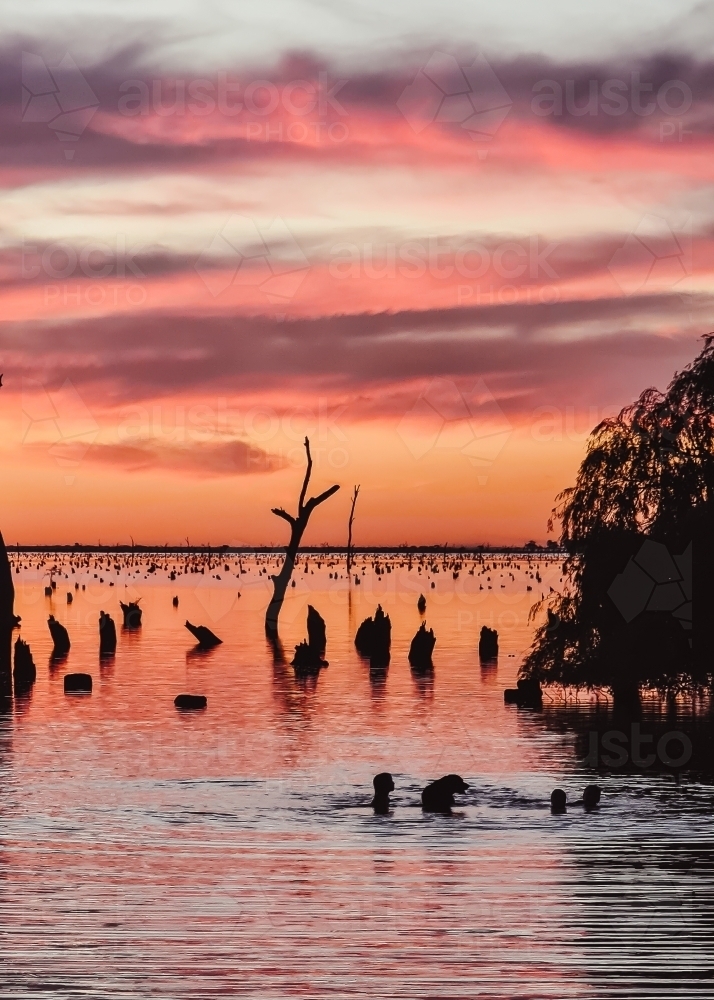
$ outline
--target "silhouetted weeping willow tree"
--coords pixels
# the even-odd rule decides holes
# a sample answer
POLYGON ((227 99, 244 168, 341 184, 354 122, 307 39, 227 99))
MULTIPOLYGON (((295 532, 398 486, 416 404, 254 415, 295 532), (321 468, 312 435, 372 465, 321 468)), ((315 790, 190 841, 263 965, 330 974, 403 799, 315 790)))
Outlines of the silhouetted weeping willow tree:
POLYGON ((568 553, 564 574, 567 584, 563 593, 546 597, 547 619, 538 631, 521 673, 544 682, 586 688, 609 687, 617 697, 635 697, 641 687, 669 693, 712 687, 714 596, 712 586, 714 544, 714 335, 708 335, 700 355, 686 369, 676 374, 665 393, 650 388, 615 418, 602 421, 593 431, 574 486, 559 494, 553 516, 562 523, 561 540, 568 553), (689 600, 694 592, 694 630, 682 626, 687 607, 671 614, 671 586, 682 586, 689 600), (647 564, 655 548, 655 580, 648 595, 638 564, 647 564), (679 570, 679 585, 660 579, 669 555, 679 570), (687 561, 693 551, 694 571, 687 580, 687 561), (613 598, 613 584, 617 578, 619 589, 613 598))

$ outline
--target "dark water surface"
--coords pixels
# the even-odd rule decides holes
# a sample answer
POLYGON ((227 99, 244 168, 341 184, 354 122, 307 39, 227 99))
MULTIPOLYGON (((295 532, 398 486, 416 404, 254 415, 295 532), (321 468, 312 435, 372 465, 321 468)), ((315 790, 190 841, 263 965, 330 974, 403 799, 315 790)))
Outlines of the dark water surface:
POLYGON ((366 573, 358 587, 327 577, 328 566, 298 575, 280 630, 287 651, 303 637, 307 600, 327 619, 329 666, 316 679, 296 680, 291 666, 276 663, 264 637, 261 612, 269 590, 254 561, 245 560, 239 581, 232 565, 168 581, 165 573, 85 571, 58 580, 55 598, 44 598, 44 569, 25 568, 16 578, 18 612, 38 668, 36 689, 0 719, 0 954, 3 997, 181 998, 248 997, 458 997, 521 998, 714 996, 714 789, 706 776, 711 723, 662 717, 641 722, 641 732, 687 729, 696 749, 678 784, 665 765, 608 767, 582 757, 616 721, 588 706, 547 705, 542 714, 503 704, 533 631, 527 620, 530 603, 559 578, 558 564, 540 565, 544 583, 535 585, 525 567, 491 570, 491 592, 482 576, 440 572, 432 591, 425 572, 366 573), (380 599, 393 620, 393 655, 386 675, 374 678, 355 652, 351 637, 380 599), (135 632, 121 631, 115 658, 99 662, 97 621, 100 607, 121 623, 118 599, 141 595, 145 624, 135 632), (454 770, 471 784, 452 817, 422 815, 419 790, 428 781, 454 770), (426 619, 437 635, 433 677, 414 678, 407 663, 408 644, 420 621, 415 602, 421 588, 428 599, 426 619), (601 808, 589 814, 573 804, 564 816, 550 815, 549 792, 559 784, 573 801, 593 779, 604 787, 601 808), (376 818, 369 809, 372 776, 390 769, 396 785, 392 815, 376 818), (481 624, 497 626, 502 644, 498 666, 481 668, 475 650, 481 624), (50 665, 49 612, 69 627, 73 647, 65 664, 50 665), (182 624, 186 618, 210 626, 225 644, 203 654, 182 624), (63 675, 84 669, 95 678, 91 696, 63 694, 63 675), (172 701, 180 691, 207 695, 207 711, 179 714, 172 701), (77 579, 87 586, 68 607, 65 594, 77 579))

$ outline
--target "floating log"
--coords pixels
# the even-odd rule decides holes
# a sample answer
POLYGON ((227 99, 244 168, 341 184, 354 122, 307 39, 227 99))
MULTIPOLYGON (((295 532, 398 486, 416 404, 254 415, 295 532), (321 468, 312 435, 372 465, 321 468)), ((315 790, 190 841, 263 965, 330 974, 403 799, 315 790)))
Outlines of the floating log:
POLYGON ((418 670, 428 670, 432 668, 432 655, 436 640, 433 630, 426 630, 426 621, 423 621, 419 629, 412 640, 410 647, 408 659, 413 669, 418 670))
POLYGON ((142 616, 142 610, 139 605, 138 599, 136 602, 130 602, 126 604, 120 601, 120 605, 123 613, 123 623, 125 628, 137 628, 141 626, 142 616))
POLYGON ((92 692, 92 679, 91 675, 84 673, 71 673, 64 676, 64 692, 92 692))
POLYGON ((53 615, 50 615, 48 619, 48 627, 52 637, 54 646, 53 651, 53 656, 62 656, 69 652, 70 648, 70 641, 67 629, 62 624, 57 621, 53 615))
POLYGON ((320 657, 324 656, 326 648, 326 625, 324 620, 317 610, 313 606, 308 604, 307 622, 308 644, 320 657))
POLYGON ((175 707, 182 710, 198 710, 207 708, 207 696, 187 694, 179 694, 174 700, 175 707))
POLYGON ((382 607, 378 605, 374 616, 364 620, 359 627, 355 639, 355 645, 361 656, 369 657, 371 667, 375 668, 387 666, 390 660, 391 636, 391 622, 389 616, 384 613, 382 607))
POLYGON ((111 616, 100 610, 99 624, 100 640, 100 655, 111 655, 115 653, 117 644, 116 629, 115 624, 111 616))
POLYGON ((195 626, 186 619, 185 626, 195 637, 202 648, 211 648, 222 643, 222 640, 215 635, 211 630, 206 627, 201 625, 195 626))
POLYGON ((493 660, 497 658, 499 650, 498 643, 498 631, 484 625, 481 630, 480 634, 478 651, 480 660, 493 660))
POLYGON ((515 704, 519 707, 525 707, 537 709, 542 708, 542 690, 540 684, 537 680, 529 679, 518 680, 516 689, 506 689, 504 692, 504 701, 508 704, 515 704))
POLYGON ((31 689, 36 680, 36 669, 29 645, 19 637, 16 641, 14 649, 14 662, 13 675, 15 694, 18 695, 25 693, 31 689))

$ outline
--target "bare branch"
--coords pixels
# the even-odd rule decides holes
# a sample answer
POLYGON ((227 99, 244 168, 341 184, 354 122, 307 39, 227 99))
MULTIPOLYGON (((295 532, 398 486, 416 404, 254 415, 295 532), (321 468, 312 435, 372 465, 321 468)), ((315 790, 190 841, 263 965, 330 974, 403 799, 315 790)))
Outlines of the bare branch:
POLYGON ((283 509, 281 508, 272 508, 271 512, 280 517, 284 519, 293 526, 295 522, 295 518, 283 509))
POLYGON ((306 472, 299 500, 298 509, 298 516, 302 513, 306 494, 311 474, 312 467, 312 463, 309 440, 306 435, 304 443, 307 457, 307 465, 306 472))
POLYGON ((317 506, 323 502, 339 490, 340 486, 337 484, 331 487, 318 496, 310 499, 305 506, 306 511, 308 508, 310 512, 317 506))

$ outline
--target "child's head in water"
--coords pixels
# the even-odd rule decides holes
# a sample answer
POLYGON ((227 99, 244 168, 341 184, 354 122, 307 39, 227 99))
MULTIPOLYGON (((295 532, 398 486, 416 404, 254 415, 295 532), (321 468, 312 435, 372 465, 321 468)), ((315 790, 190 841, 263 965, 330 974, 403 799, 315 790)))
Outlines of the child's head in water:
POLYGON ((380 813, 386 813, 389 808, 389 793, 394 790, 394 784, 392 776, 389 772, 381 772, 374 777, 373 783, 375 794, 371 804, 375 812, 380 813))
POLYGON ((553 791, 551 795, 551 809, 553 813, 562 813, 566 811, 566 805, 567 799, 565 791, 558 788, 553 791))
POLYGON ((601 796, 601 791, 598 785, 587 785, 583 794, 583 804, 586 809, 592 809, 598 806, 601 796))

